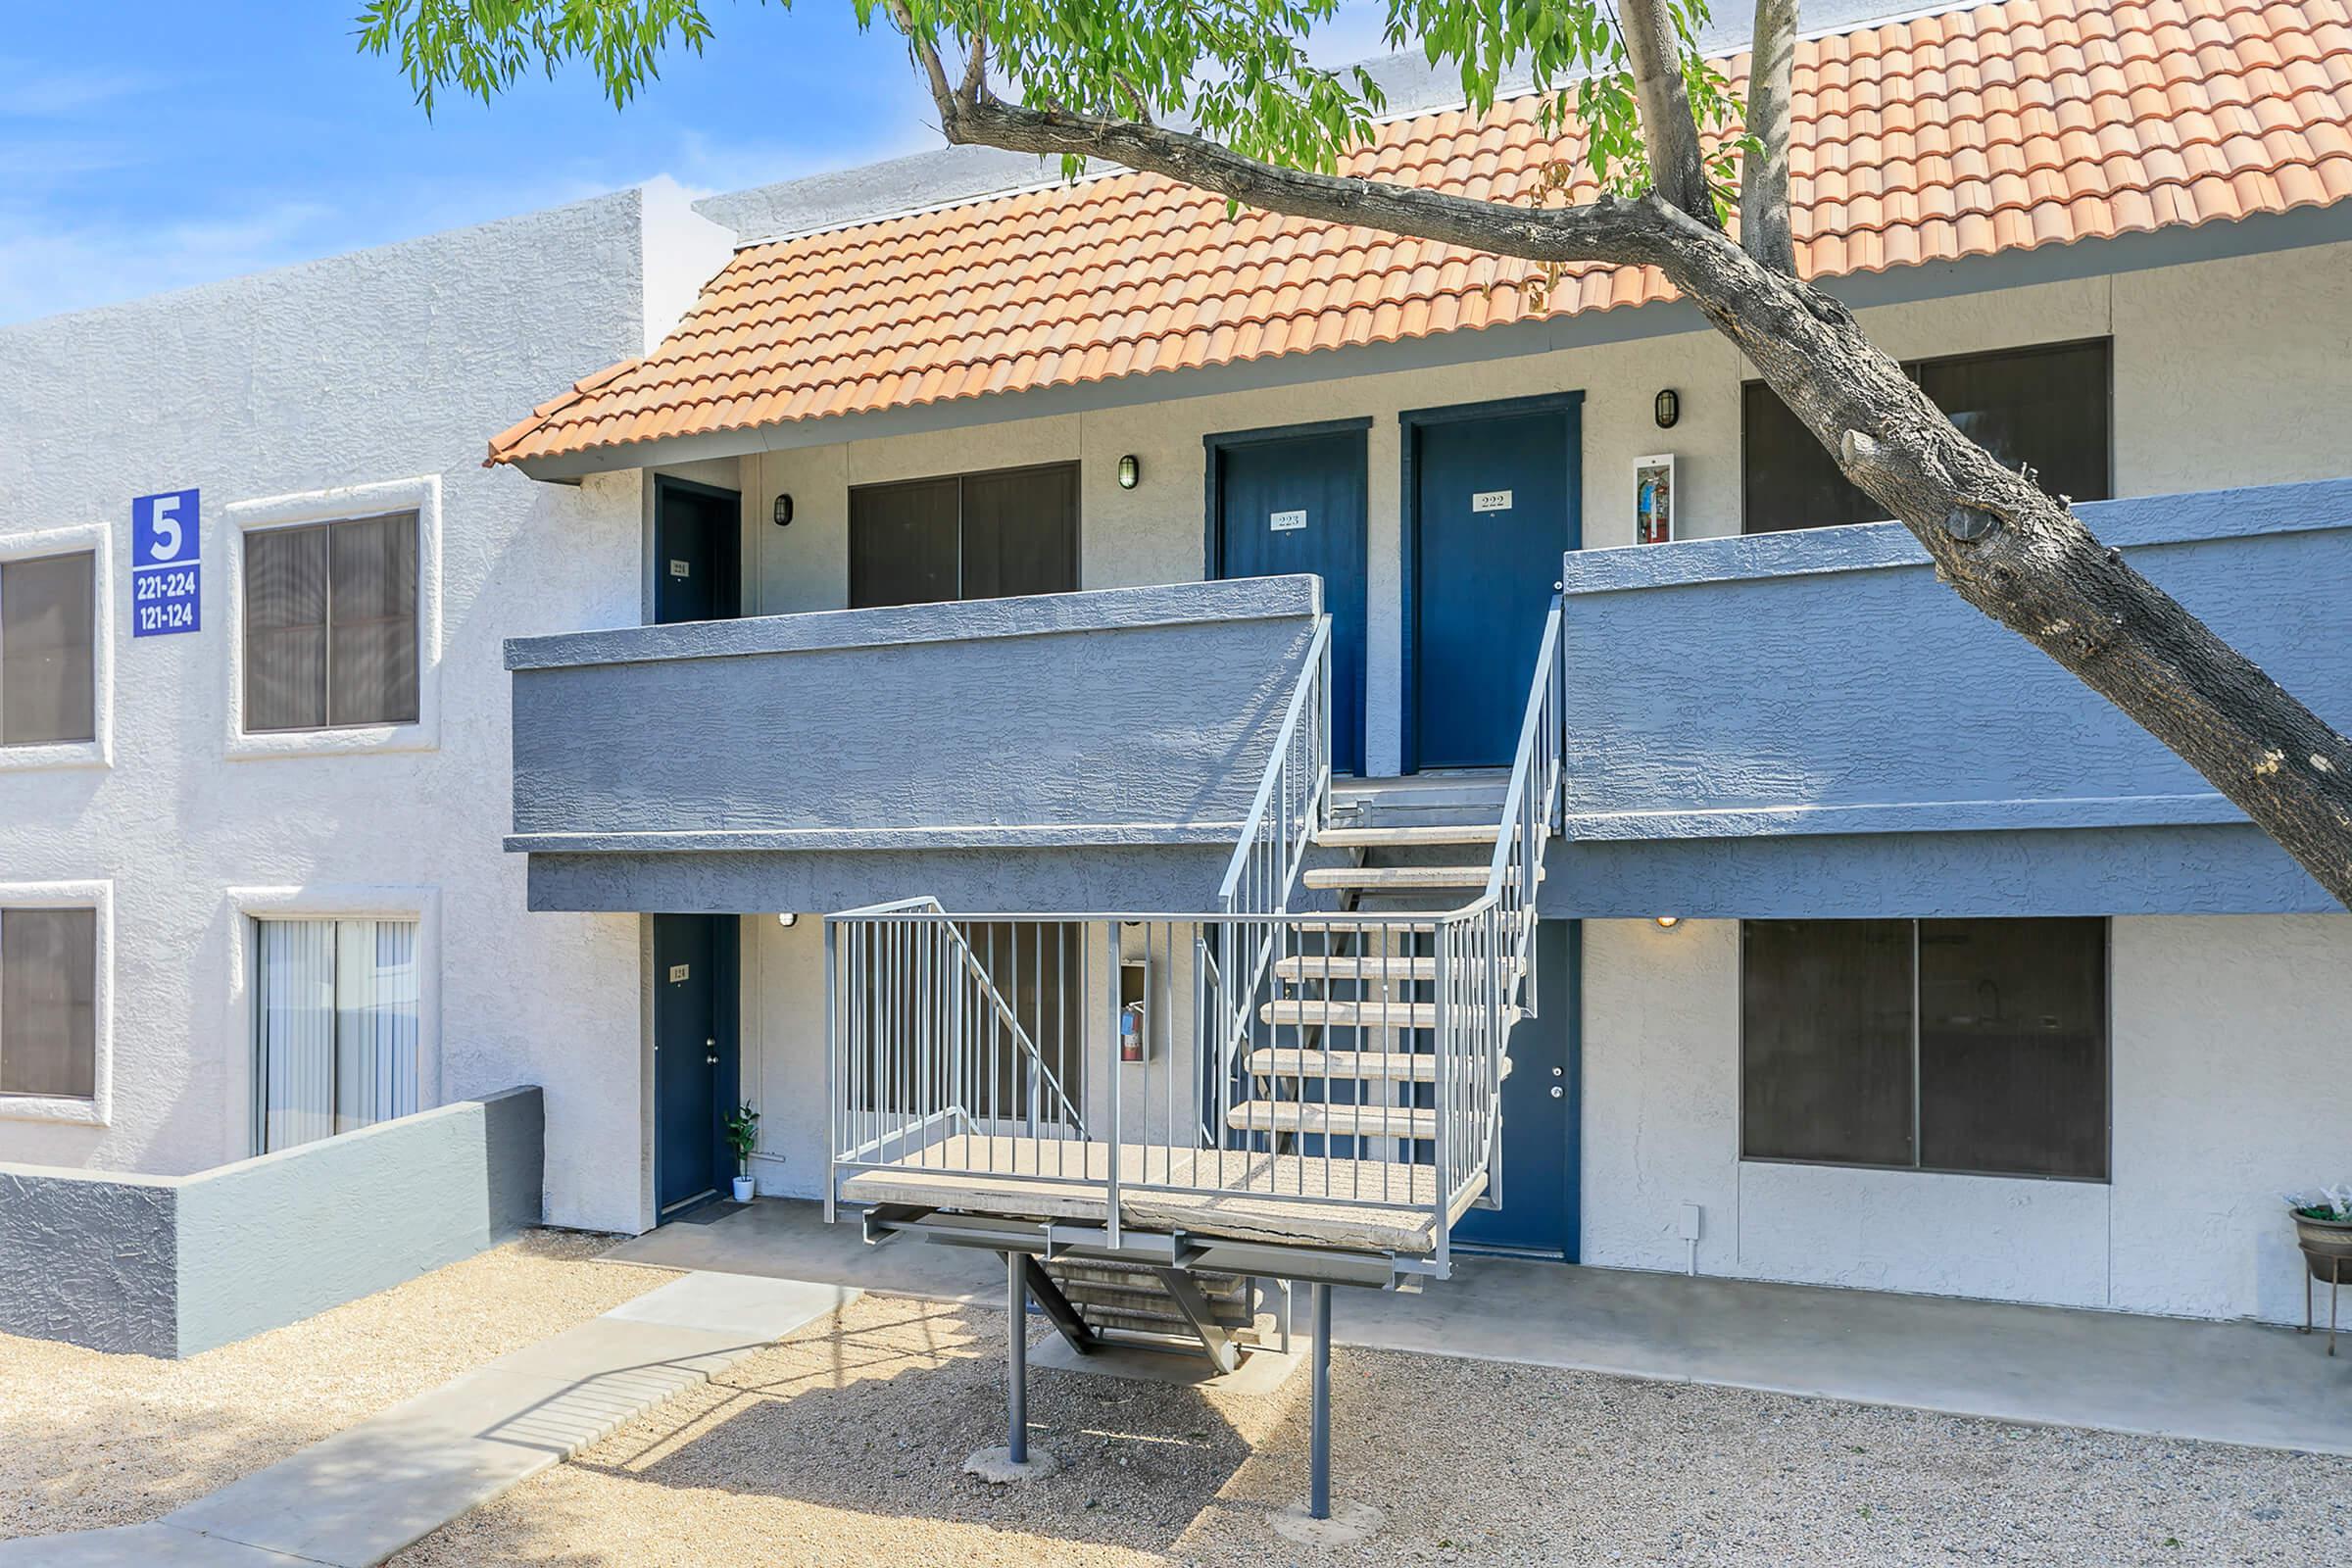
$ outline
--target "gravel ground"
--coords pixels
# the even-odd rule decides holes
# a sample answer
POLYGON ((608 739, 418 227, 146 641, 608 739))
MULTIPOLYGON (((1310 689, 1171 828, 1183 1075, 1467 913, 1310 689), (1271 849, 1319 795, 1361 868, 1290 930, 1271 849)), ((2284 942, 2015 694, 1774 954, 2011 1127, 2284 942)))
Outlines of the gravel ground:
POLYGON ((667 1272, 594 1263, 617 1238, 539 1231, 479 1255, 287 1327, 176 1362, 0 1335, 0 1539, 132 1523, 154 1518, 470 1368, 607 1310, 676 1276, 667 1272))
POLYGON ((1002 1316, 980 1308, 870 1298, 671 1402, 393 1559, 398 1568, 521 1563, 580 1568, 728 1564, 982 1568, 994 1564, 1592 1563, 1818 1564, 2318 1564, 2352 1552, 2352 1461, 2003 1423, 1503 1364, 1344 1348, 1334 1356, 1336 1490, 1386 1509, 1388 1527, 1367 1544, 1331 1552, 1298 1547, 1272 1533, 1268 1516, 1304 1494, 1307 1377, 1295 1376, 1278 1395, 1247 1398, 1032 1367, 1033 1436, 1069 1467, 1046 1483, 996 1490, 959 1474, 968 1451, 1002 1442, 1002 1316))

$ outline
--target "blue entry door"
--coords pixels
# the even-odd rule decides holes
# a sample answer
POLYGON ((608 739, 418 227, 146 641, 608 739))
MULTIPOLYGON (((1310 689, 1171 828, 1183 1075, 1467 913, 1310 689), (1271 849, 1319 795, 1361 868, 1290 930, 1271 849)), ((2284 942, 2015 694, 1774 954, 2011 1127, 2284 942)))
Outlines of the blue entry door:
POLYGON ((1210 576, 1224 579, 1310 572, 1323 578, 1325 608, 1332 618, 1332 765, 1335 772, 1361 773, 1363 761, 1366 569, 1366 421, 1300 432, 1255 432, 1209 438, 1212 521, 1210 576))
POLYGON ((1411 607, 1408 759, 1418 767, 1505 765, 1513 760, 1538 646, 1565 551, 1579 547, 1579 406, 1570 399, 1546 399, 1406 415, 1404 435, 1412 471, 1407 501, 1411 607))
POLYGON ((733 618, 741 614, 741 499, 739 493, 657 475, 655 534, 655 623, 670 623, 733 618))
POLYGON ((1527 1253, 1573 1262, 1578 1257, 1580 1092, 1579 993, 1581 927, 1578 922, 1546 920, 1538 924, 1536 942, 1541 1015, 1518 1023, 1507 1047, 1513 1069, 1502 1085, 1502 1162, 1498 1209, 1472 1209, 1453 1230, 1456 1243, 1470 1248, 1527 1253))
POLYGON ((656 1206, 664 1218, 717 1195, 734 1172, 721 1133, 722 1121, 735 1104, 739 1078, 735 993, 737 919, 731 915, 662 914, 654 916, 656 1206))

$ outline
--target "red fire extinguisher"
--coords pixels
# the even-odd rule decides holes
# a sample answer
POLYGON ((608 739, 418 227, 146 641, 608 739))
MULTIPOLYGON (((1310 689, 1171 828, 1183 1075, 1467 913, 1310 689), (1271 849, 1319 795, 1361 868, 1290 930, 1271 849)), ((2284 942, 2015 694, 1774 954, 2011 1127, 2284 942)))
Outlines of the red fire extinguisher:
POLYGON ((1124 1063, 1138 1063, 1146 1061, 1144 1030, 1144 1004, 1139 1001, 1127 1004, 1121 1009, 1119 1027, 1119 1060, 1124 1063))

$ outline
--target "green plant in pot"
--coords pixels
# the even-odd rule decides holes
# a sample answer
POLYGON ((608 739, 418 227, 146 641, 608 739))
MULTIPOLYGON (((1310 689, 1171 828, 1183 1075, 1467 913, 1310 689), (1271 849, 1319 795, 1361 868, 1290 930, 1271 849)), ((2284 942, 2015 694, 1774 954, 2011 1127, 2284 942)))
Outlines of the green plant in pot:
POLYGON ((2352 1281, 2352 1184, 2323 1188, 2317 1194, 2286 1196, 2297 1231, 2297 1241, 2306 1260, 2306 1334, 2312 1330, 2311 1281, 2317 1281, 2330 1285, 2330 1318, 2328 1354, 2335 1354, 2336 1287, 2352 1281))
POLYGON ((755 1195, 755 1183, 750 1171, 750 1161, 757 1148, 760 1112, 747 1101, 727 1117, 723 1125, 724 1138, 737 1158, 737 1172, 732 1183, 732 1196, 735 1201, 749 1203, 755 1195))

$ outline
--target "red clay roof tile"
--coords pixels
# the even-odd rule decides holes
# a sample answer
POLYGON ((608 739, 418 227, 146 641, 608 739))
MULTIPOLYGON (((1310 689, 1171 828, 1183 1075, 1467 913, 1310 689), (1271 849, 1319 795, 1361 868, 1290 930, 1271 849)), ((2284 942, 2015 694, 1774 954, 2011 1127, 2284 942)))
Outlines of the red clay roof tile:
MULTIPOLYGON (((659 350, 582 380, 490 441, 490 462, 529 461, 667 436, 718 431, 1638 306, 1672 297, 1655 270, 1580 265, 1544 290, 1533 267, 1356 227, 1301 222, 1249 210, 1227 217, 1223 199, 1154 176, 1115 172, 1086 181, 743 247, 659 350)), ((2352 200, 2352 0, 2008 0, 2001 4, 1888 23, 1800 44, 1794 72, 1792 188, 1800 267, 1819 277, 2352 200)), ((1349 171, 1502 200, 1539 187, 1545 163, 1577 160, 1581 131, 1540 135, 1537 99, 1522 97, 1478 118, 1455 110, 1386 123, 1349 171)), ((1581 169, 1568 198, 1589 199, 1593 181, 1581 169)), ((1741 86, 1745 55, 1724 63, 1741 86)))

